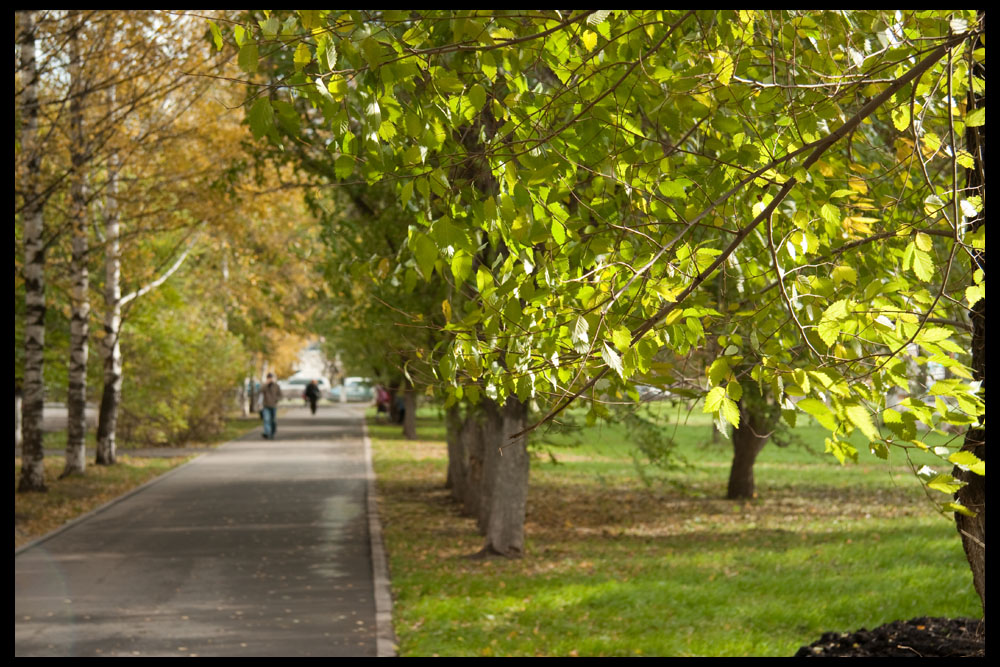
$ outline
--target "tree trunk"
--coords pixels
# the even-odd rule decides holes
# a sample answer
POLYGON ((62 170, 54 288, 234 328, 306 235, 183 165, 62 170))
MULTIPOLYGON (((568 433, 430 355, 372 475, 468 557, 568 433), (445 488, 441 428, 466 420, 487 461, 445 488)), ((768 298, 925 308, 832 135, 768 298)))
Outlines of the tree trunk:
POLYGON ((413 440, 417 439, 416 423, 416 410, 417 402, 415 389, 408 381, 405 386, 403 398, 404 400, 404 409, 402 429, 404 437, 409 440, 413 440))
POLYGON ((446 476, 445 488, 451 490, 453 497, 457 500, 460 496, 457 491, 458 486, 463 483, 465 474, 462 464, 461 445, 459 438, 462 421, 461 407, 456 404, 448 408, 446 412, 446 440, 448 456, 448 464, 446 476))
POLYGON ((484 492, 483 500, 487 507, 485 526, 486 541, 480 555, 494 554, 509 557, 520 557, 524 552, 524 528, 530 464, 526 435, 513 440, 509 437, 525 428, 528 414, 527 405, 513 397, 509 397, 501 408, 491 401, 486 402, 489 416, 487 423, 485 455, 483 472, 484 492))
POLYGON ((732 436, 734 455, 727 490, 727 499, 751 499, 755 496, 754 462, 768 440, 766 432, 766 421, 758 416, 756 410, 749 409, 741 399, 739 406, 740 420, 738 428, 734 429, 732 436))
POLYGON ((42 422, 45 390, 43 377, 46 309, 44 268, 45 256, 43 201, 37 179, 41 173, 41 154, 37 145, 38 113, 37 82, 38 76, 35 57, 35 15, 33 11, 15 12, 21 50, 20 57, 24 80, 21 139, 22 153, 27 158, 21 186, 25 197, 23 212, 24 226, 24 256, 23 274, 25 285, 26 320, 25 325, 22 419, 22 464, 18 487, 18 492, 45 491, 42 422))
POLYGON ((252 391, 248 391, 248 386, 251 382, 250 378, 245 378, 240 387, 238 398, 239 400, 242 417, 248 417, 252 411, 251 397, 252 391))
MULTIPOLYGON (((109 162, 109 173, 106 187, 104 212, 105 242, 104 335, 101 348, 104 373, 102 398, 99 411, 95 463, 99 465, 111 465, 116 463, 117 418, 121 399, 122 375, 122 363, 120 343, 121 327, 121 289, 120 226, 117 197, 117 179, 119 166, 116 154, 112 153, 109 162)), ((114 95, 112 87, 109 97, 113 107, 114 95)))
MULTIPOLYGON (((981 600, 983 617, 985 618, 986 598, 985 573, 985 508, 986 492, 985 477, 956 467, 952 475, 968 484, 957 492, 956 497, 959 502, 977 514, 974 518, 955 513, 956 524, 973 576, 973 584, 981 600)), ((985 224, 985 126, 966 129, 967 150, 973 155, 975 163, 972 169, 966 169, 966 192, 964 196, 981 195, 984 207, 972 224, 972 233, 985 224)), ((985 396, 986 382, 985 346, 986 303, 984 298, 975 303, 970 313, 973 330, 972 337, 972 367, 974 378, 981 382, 981 389, 985 396)), ((966 435, 962 450, 971 452, 985 462, 986 433, 984 428, 971 428, 966 435)), ((982 284, 985 284, 985 249, 973 251, 971 270, 983 271, 982 284)), ((977 95, 970 91, 968 98, 968 110, 984 107, 984 95, 977 95)), ((974 68, 974 75, 985 79, 985 63, 977 63, 974 68)))
POLYGON ((465 514, 479 518, 483 486, 483 467, 484 449, 483 428, 474 410, 470 408, 464 412, 455 405, 448 413, 448 478, 452 497, 461 504, 465 514))
POLYGON ((70 116, 71 134, 70 154, 72 165, 70 192, 70 225, 72 230, 70 354, 67 401, 67 428, 66 463, 61 478, 71 474, 82 474, 85 470, 86 406, 90 308, 88 259, 89 247, 84 168, 87 159, 84 151, 83 106, 84 84, 82 80, 82 59, 79 48, 81 23, 77 14, 71 29, 69 47, 70 69, 70 116))

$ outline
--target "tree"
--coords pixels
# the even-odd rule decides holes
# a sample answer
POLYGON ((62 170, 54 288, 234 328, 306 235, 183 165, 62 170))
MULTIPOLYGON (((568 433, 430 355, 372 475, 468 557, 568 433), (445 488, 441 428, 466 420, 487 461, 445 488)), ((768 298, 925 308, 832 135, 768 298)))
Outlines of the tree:
POLYGON ((41 163, 42 155, 38 139, 38 71, 35 53, 37 27, 34 12, 16 12, 17 42, 20 46, 21 90, 15 97, 20 106, 20 155, 24 156, 23 178, 18 179, 23 193, 24 241, 25 255, 23 273, 25 286, 26 318, 24 345, 24 371, 22 413, 22 466, 18 491, 45 491, 41 421, 44 401, 44 382, 43 378, 45 333, 45 278, 44 273, 45 251, 44 196, 42 190, 41 163))
MULTIPOLYGON (((983 232, 969 228, 985 201, 957 187, 957 166, 972 167, 973 157, 956 143, 966 128, 984 125, 984 112, 955 101, 985 83, 972 72, 985 51, 971 46, 986 27, 972 12, 776 12, 695 10, 568 12, 303 12, 239 27, 235 34, 245 71, 256 70, 259 54, 290 53, 297 68, 250 108, 251 127, 277 144, 292 112, 322 116, 332 130, 329 158, 341 176, 396 183, 400 200, 422 214, 407 246, 417 262, 459 282, 472 294, 440 354, 439 380, 453 395, 475 381, 502 402, 508 395, 549 404, 549 418, 584 394, 600 414, 600 399, 627 393, 633 379, 671 380, 669 367, 652 367, 654 354, 667 346, 681 359, 714 334, 728 339, 703 391, 706 410, 735 429, 741 424, 740 402, 750 385, 769 392, 787 420, 804 411, 832 430, 826 448, 843 461, 857 454, 840 436, 859 429, 879 456, 925 447, 917 427, 972 426, 983 420, 983 390, 970 380, 962 319, 977 300, 955 259, 985 248, 983 232), (921 392, 904 377, 908 355, 919 365, 939 362, 955 375, 921 392), (474 270, 463 261, 485 243, 503 250, 496 264, 474 270), (723 311, 715 295, 720 281, 741 296, 723 311), (908 394, 898 405, 885 405, 886 390, 895 384, 908 394)), ((971 452, 942 448, 940 457, 984 476, 984 462, 971 452)), ((950 493, 963 486, 952 474, 919 471, 928 487, 950 493)), ((950 500, 941 509, 967 514, 969 508, 950 500)))
MULTIPOLYGON (((23 490, 44 488, 40 427, 45 357, 49 388, 53 386, 54 357, 72 357, 72 371, 58 379, 69 386, 70 421, 66 473, 84 471, 85 404, 92 345, 99 344, 104 380, 98 426, 97 464, 114 464, 124 369, 135 368, 121 354, 143 347, 124 340, 130 311, 168 281, 181 281, 189 295, 202 283, 222 286, 216 293, 200 293, 211 303, 227 296, 234 323, 222 320, 222 330, 232 329, 249 344, 263 339, 256 329, 273 328, 280 340, 301 331, 311 311, 297 295, 309 291, 305 268, 286 269, 287 252, 271 263, 247 238, 248 218, 268 216, 256 229, 263 243, 284 249, 309 246, 298 198, 279 191, 240 198, 248 189, 247 180, 234 168, 243 158, 240 151, 247 134, 240 117, 218 102, 228 94, 216 78, 190 76, 199 73, 221 73, 227 56, 215 54, 204 41, 202 19, 159 12, 52 12, 18 14, 15 81, 16 125, 15 239, 26 246, 15 275, 16 315, 16 331, 25 338, 24 357, 15 343, 16 378, 25 377, 23 490), (67 335, 60 329, 45 339, 45 274, 56 295, 49 319, 59 320, 66 304, 67 335), (103 328, 89 335, 91 291, 103 293, 103 328), (241 330, 240 316, 253 310, 253 331, 241 330), (287 302, 281 272, 296 283, 287 302), (230 259, 235 279, 228 286, 222 276, 230 259), (225 193, 233 194, 226 207, 215 206, 225 193), (275 286, 262 295, 257 279, 275 286)), ((216 377, 185 379, 169 375, 159 378, 186 383, 184 390, 217 391, 232 361, 228 352, 244 357, 243 345, 222 333, 227 352, 202 361, 201 370, 216 377)), ((137 396, 127 399, 127 425, 135 434, 134 422, 160 417, 155 401, 142 402, 138 396, 179 395, 177 386, 150 388, 139 375, 130 384, 137 396)), ((208 422, 186 408, 177 410, 174 429, 159 430, 174 436, 208 422)), ((250 186, 270 191, 274 179, 268 174, 250 186)), ((172 332, 192 345, 189 326, 172 332)), ((219 405, 200 398, 201 408, 219 405)), ((216 338, 202 331, 206 345, 216 338)), ((217 317, 211 306, 201 311, 217 317)), ((185 359, 203 358, 189 352, 185 359)))

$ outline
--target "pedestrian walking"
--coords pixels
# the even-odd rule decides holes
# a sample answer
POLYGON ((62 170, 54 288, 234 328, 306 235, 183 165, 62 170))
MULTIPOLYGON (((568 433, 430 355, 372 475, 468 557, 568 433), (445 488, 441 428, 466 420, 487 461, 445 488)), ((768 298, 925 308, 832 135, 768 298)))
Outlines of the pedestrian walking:
POLYGON ((317 382, 314 378, 303 393, 303 397, 307 400, 312 414, 316 413, 318 399, 320 398, 320 390, 317 382))
POLYGON ((261 410, 263 422, 263 437, 267 439, 273 439, 276 431, 276 409, 279 402, 282 397, 282 393, 273 373, 268 373, 266 377, 267 381, 261 389, 261 398, 262 406, 261 410))

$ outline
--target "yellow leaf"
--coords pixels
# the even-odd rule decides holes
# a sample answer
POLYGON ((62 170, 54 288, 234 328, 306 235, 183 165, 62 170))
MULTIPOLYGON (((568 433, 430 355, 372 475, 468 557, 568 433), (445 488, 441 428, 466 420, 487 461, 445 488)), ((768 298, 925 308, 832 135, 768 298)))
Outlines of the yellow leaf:
POLYGON ((866 182, 861 178, 853 176, 849 178, 848 183, 849 188, 858 192, 862 194, 867 194, 868 190, 866 182))

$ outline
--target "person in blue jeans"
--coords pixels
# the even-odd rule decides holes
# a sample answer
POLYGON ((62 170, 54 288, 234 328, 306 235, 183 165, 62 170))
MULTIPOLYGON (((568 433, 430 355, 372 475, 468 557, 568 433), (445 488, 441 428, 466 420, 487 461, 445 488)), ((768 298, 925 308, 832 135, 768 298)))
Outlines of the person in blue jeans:
POLYGON ((267 373, 267 381, 261 389, 261 398, 262 406, 261 411, 263 422, 263 437, 267 439, 273 439, 276 431, 276 409, 279 402, 282 397, 282 393, 280 387, 276 381, 273 373, 267 373))

